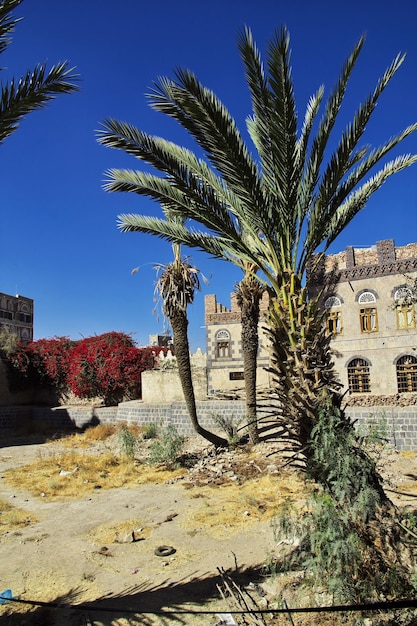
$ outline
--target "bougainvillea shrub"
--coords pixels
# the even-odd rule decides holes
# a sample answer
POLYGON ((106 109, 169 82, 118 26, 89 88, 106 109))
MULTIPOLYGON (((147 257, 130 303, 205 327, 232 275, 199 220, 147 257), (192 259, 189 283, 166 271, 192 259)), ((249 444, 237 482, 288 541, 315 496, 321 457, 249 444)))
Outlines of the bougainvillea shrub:
POLYGON ((115 405, 123 399, 131 399, 141 397, 141 371, 154 368, 154 353, 152 348, 137 348, 129 335, 118 332, 112 332, 87 338, 79 342, 72 352, 68 380, 68 384, 71 390, 79 398, 90 398, 101 397, 106 406, 115 405))
POLYGON ((18 343, 14 352, 8 356, 10 367, 11 388, 34 385, 45 385, 51 387, 58 392, 64 392, 67 388, 67 380, 71 355, 76 343, 66 337, 56 337, 52 339, 42 339, 25 345, 18 343))
MULTIPOLYGON (((129 335, 118 332, 110 332, 104 334, 74 341, 66 337, 39 340, 26 345, 18 344, 12 354, 7 355, 9 384, 11 391, 44 385, 55 391, 61 399, 70 391, 78 398, 101 398, 107 406, 114 405, 124 399, 136 399, 141 397, 141 372, 155 367, 155 347, 137 348, 129 335)), ((158 352, 166 353, 167 349, 158 348, 158 352)))
POLYGON ((78 343, 66 337, 60 337, 51 339, 42 339, 28 345, 31 360, 33 365, 40 375, 41 381, 51 385, 58 391, 65 391, 68 386, 67 380, 73 351, 78 343))

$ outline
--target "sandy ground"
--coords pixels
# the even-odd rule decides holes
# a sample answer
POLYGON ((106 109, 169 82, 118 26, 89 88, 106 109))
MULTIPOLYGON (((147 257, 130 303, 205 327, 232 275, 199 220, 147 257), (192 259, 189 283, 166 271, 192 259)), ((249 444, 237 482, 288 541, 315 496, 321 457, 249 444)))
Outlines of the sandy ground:
MULTIPOLYGON (((21 444, 0 446, 0 496, 40 520, 17 531, 12 531, 0 536, 0 592, 10 588, 16 598, 85 606, 82 610, 36 608, 30 619, 22 615, 19 622, 5 615, 10 612, 10 605, 0 606, 0 623, 9 624, 93 624, 100 625, 167 624, 214 625, 220 621, 216 615, 156 617, 149 613, 178 608, 227 612, 227 605, 220 599, 217 587, 218 569, 233 570, 238 566, 246 584, 259 581, 259 570, 276 548, 270 521, 249 519, 238 528, 208 529, 189 522, 197 508, 203 506, 195 489, 186 488, 181 482, 137 486, 131 489, 96 490, 91 496, 65 502, 50 502, 13 488, 5 482, 4 473, 8 468, 23 464, 53 451, 56 443, 21 444), (172 546, 176 552, 169 556, 155 556, 155 549, 161 546, 172 546), (111 529, 125 521, 123 536, 112 533, 111 529), (137 541, 126 541, 134 530, 137 541)), ((401 455, 391 449, 386 453, 383 465, 384 478, 391 498, 397 503, 417 507, 417 463, 415 455, 401 455)), ((27 606, 21 605, 18 610, 26 610, 27 606)), ((215 508, 215 501, 208 505, 215 508)))

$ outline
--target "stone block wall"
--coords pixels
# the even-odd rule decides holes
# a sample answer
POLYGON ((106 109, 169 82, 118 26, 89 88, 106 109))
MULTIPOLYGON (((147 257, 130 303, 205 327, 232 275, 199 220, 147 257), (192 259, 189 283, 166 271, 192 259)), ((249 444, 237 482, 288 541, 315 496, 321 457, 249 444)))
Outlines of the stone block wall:
POLYGON ((358 428, 365 429, 370 426, 382 431, 386 431, 386 437, 391 445, 397 449, 403 451, 417 451, 417 408, 415 405, 406 407, 392 406, 354 407, 348 407, 347 412, 351 419, 355 421, 358 428))
MULTIPOLYGON (((110 424, 126 423, 130 425, 146 425, 154 422, 163 428, 173 424, 179 433, 189 436, 194 434, 184 402, 177 402, 170 404, 159 404, 147 405, 140 401, 122 402, 118 407, 91 408, 87 407, 0 407, 0 440, 2 433, 10 434, 16 431, 27 422, 45 424, 57 430, 83 428, 101 423, 110 424)), ((347 407, 347 413, 356 423, 358 428, 365 428, 369 425, 385 431, 391 445, 402 451, 417 451, 417 405, 405 407, 391 406, 357 407, 347 407)), ((214 420, 213 415, 233 416, 237 419, 245 417, 245 404, 242 400, 197 402, 197 407, 200 423, 208 429, 219 432, 219 429, 214 420)))

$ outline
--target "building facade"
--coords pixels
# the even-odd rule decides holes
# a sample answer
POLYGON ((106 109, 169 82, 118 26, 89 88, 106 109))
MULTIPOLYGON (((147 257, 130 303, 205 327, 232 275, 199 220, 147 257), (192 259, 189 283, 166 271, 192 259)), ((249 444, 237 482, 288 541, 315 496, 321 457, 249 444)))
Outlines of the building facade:
POLYGON ((28 343, 33 340, 34 304, 34 300, 20 295, 12 296, 4 293, 0 293, 0 328, 5 329, 18 336, 18 341, 24 343, 28 343))
MULTIPOLYGON (((327 329, 330 336, 336 372, 345 392, 349 398, 376 398, 417 394, 417 348, 416 305, 410 302, 412 280, 417 277, 417 242, 397 248, 392 239, 378 242, 370 248, 347 247, 345 251, 325 257, 314 281, 316 292, 332 277, 337 276, 333 293, 327 295, 323 304, 327 329)), ((243 362, 240 337, 240 311, 233 293, 230 310, 218 303, 214 294, 205 297, 205 317, 207 344, 207 362, 208 396, 221 392, 243 390, 243 362)), ((260 319, 260 344, 258 359, 258 383, 260 387, 269 387, 269 377, 264 368, 268 366, 268 353, 260 319)), ((268 302, 266 294, 262 302, 262 311, 267 310, 268 302)))
MULTIPOLYGON (((334 272, 338 278, 333 293, 327 295, 323 304, 326 314, 326 326, 330 336, 336 371, 345 391, 349 391, 349 397, 390 396, 401 394, 417 393, 417 337, 415 305, 412 301, 412 282, 417 276, 417 242, 401 247, 395 247, 394 240, 378 241, 375 246, 364 248, 349 247, 337 254, 326 256, 322 276, 324 280, 334 272)), ((320 288, 320 280, 315 283, 320 288)))

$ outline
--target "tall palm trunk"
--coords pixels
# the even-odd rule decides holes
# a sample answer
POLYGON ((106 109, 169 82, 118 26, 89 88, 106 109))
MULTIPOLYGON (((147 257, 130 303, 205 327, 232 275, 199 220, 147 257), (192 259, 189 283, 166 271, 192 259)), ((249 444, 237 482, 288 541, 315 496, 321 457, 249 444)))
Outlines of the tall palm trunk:
POLYGON ((198 420, 196 404, 191 372, 191 366, 188 336, 188 321, 186 311, 181 308, 176 308, 170 311, 169 319, 173 332, 173 336, 174 348, 177 361, 179 376, 185 401, 191 422, 195 432, 203 437, 217 447, 228 447, 228 441, 207 430, 201 426, 198 420))
POLYGON ((274 395, 278 403, 277 423, 281 428, 289 449, 293 452, 302 453, 307 460, 310 456, 311 432, 316 422, 318 407, 330 394, 336 402, 340 404, 339 387, 331 358, 329 340, 321 316, 318 312, 319 297, 307 299, 307 288, 301 285, 300 277, 288 271, 282 279, 271 300, 267 320, 271 351, 271 365, 269 370, 274 380, 274 395))
POLYGON ((174 256, 174 261, 168 265, 160 266, 162 273, 157 282, 156 288, 161 296, 163 304, 163 311, 170 323, 173 331, 174 348, 177 360, 179 376, 189 416, 195 432, 218 447, 228 447, 227 440, 205 429, 199 424, 192 378, 188 333, 187 305, 193 302, 196 289, 200 288, 198 270, 181 258, 181 245, 176 243, 172 245, 174 256))
POLYGON ((236 287, 237 299, 238 304, 241 310, 241 342, 243 357, 244 378, 245 386, 246 408, 246 414, 250 439, 252 443, 257 443, 259 439, 257 412, 257 357, 259 345, 259 335, 258 328, 260 313, 260 302, 264 293, 264 289, 253 274, 246 274, 236 287))

